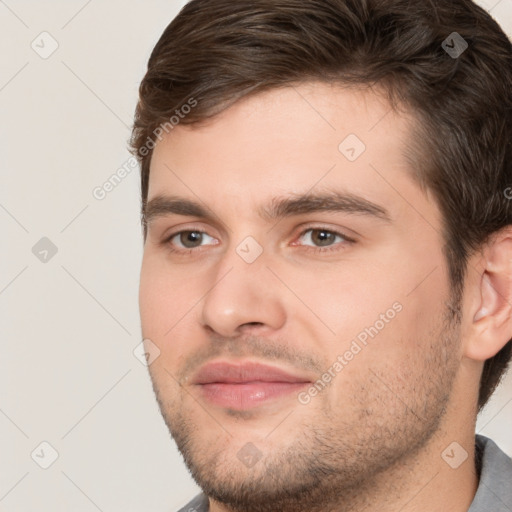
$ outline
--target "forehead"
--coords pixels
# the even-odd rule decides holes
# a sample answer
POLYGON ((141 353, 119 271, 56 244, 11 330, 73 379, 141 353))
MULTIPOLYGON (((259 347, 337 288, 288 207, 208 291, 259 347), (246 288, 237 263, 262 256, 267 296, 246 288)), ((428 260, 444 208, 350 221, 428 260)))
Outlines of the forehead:
POLYGON ((411 166, 404 155, 414 124, 414 117, 404 112, 396 113, 379 91, 348 88, 320 83, 309 83, 269 91, 243 99, 204 125, 177 125, 155 147, 151 164, 148 200, 158 195, 169 194, 211 201, 220 207, 227 197, 231 206, 241 212, 249 205, 288 193, 299 194, 322 189, 340 188, 373 201, 387 203, 390 210, 406 207, 398 196, 424 195, 410 176, 411 166))

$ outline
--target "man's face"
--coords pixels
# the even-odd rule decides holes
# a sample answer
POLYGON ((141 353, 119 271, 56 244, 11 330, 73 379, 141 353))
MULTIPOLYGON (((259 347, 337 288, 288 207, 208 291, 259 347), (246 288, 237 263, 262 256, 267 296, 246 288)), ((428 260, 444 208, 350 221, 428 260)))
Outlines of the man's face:
POLYGON ((383 99, 376 94, 319 84, 306 84, 245 98, 203 127, 179 125, 157 145, 152 158, 148 197, 150 215, 141 275, 140 304, 143 335, 161 351, 149 369, 162 414, 196 481, 211 497, 247 510, 283 510, 334 493, 355 488, 423 448, 441 423, 460 359, 459 336, 449 320, 447 304, 450 298, 446 263, 442 251, 440 211, 409 176, 412 170, 404 155, 412 120, 394 113, 383 99), (206 215, 177 203, 160 200, 164 197, 195 203, 206 215))

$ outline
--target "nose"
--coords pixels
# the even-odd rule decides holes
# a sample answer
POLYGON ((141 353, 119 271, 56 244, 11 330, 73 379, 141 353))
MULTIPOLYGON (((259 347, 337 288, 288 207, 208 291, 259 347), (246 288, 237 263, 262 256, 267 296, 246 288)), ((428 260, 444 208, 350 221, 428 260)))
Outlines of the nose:
POLYGON ((278 287, 279 283, 266 266, 265 252, 255 261, 248 263, 241 258, 233 248, 223 258, 216 267, 216 271, 212 274, 213 280, 202 304, 202 321, 205 328, 209 328, 224 337, 231 337, 239 335, 245 330, 257 328, 259 332, 267 330, 276 330, 283 326, 286 318, 284 305, 279 295, 283 290, 278 287))

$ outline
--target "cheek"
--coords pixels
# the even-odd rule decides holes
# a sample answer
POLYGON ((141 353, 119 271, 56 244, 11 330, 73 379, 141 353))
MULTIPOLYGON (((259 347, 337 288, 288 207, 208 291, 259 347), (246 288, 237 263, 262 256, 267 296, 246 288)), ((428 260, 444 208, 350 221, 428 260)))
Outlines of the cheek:
POLYGON ((357 339, 362 348, 372 345, 373 349, 362 357, 356 356, 362 361, 369 357, 368 363, 381 357, 399 360, 410 350, 417 349, 419 344, 426 342, 428 335, 440 321, 446 310, 446 301, 449 295, 446 270, 441 259, 434 256, 425 264, 397 264, 397 249, 391 247, 389 251, 381 251, 377 258, 361 259, 359 263, 351 260, 350 264, 332 266, 324 271, 317 268, 310 272, 305 269, 294 279, 293 289, 314 314, 299 315, 306 310, 300 304, 294 308, 299 322, 305 322, 312 334, 311 339, 316 341, 333 361, 347 350, 355 349, 352 342, 357 339))
POLYGON ((140 275, 139 292, 139 309, 140 313, 143 337, 153 339, 161 329, 162 318, 161 311, 167 310, 166 298, 162 293, 164 286, 162 276, 158 273, 155 263, 144 254, 140 275))
POLYGON ((403 275, 393 275, 393 271, 383 259, 375 263, 362 257, 359 261, 346 261, 342 263, 301 269, 300 274, 290 275, 287 281, 303 305, 296 301, 293 310, 298 317, 308 318, 309 328, 315 332, 314 338, 329 340, 337 351, 366 328, 380 321, 381 314, 394 318, 397 309, 404 300, 403 290, 407 288, 402 282, 408 278, 403 275))
POLYGON ((160 366, 164 366, 169 371, 173 372, 179 367, 181 360, 201 342, 198 315, 201 310, 200 298, 205 294, 204 276, 199 275, 191 276, 178 267, 173 267, 160 256, 154 256, 148 253, 144 255, 140 274, 139 297, 139 306, 143 339, 148 337, 159 349, 162 357, 157 358, 151 366, 153 371, 158 374, 160 366))
POLYGON ((143 259, 140 276, 139 293, 139 306, 143 333, 144 337, 163 339, 169 331, 186 313, 192 301, 193 287, 187 286, 176 276, 176 272, 162 263, 161 259, 146 254, 143 259))

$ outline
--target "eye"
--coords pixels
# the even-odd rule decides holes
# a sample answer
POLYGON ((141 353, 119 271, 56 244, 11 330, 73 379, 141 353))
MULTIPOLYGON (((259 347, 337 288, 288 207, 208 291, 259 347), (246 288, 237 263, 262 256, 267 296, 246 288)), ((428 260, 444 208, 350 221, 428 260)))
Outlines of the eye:
POLYGON ((177 233, 170 235, 165 242, 170 244, 171 246, 175 246, 179 248, 178 250, 190 249, 194 249, 203 245, 202 242, 215 239, 209 235, 205 232, 197 230, 190 230, 186 231, 181 231, 177 233))
MULTIPOLYGON (((343 250, 343 246, 347 244, 355 243, 355 240, 337 231, 323 227, 314 227, 303 230, 298 239, 299 243, 294 242, 292 245, 300 245, 305 247, 309 250, 319 252, 324 252, 336 250, 343 250)), ((217 245, 219 241, 205 232, 197 229, 190 229, 177 232, 168 236, 162 243, 168 247, 171 252, 186 254, 201 250, 201 247, 208 245, 217 245)))
POLYGON ((298 240, 304 241, 301 245, 309 246, 316 250, 320 250, 324 247, 328 248, 324 250, 330 250, 331 246, 334 246, 341 242, 351 243, 356 242, 342 233, 321 227, 317 228, 310 228, 302 232, 298 240))

